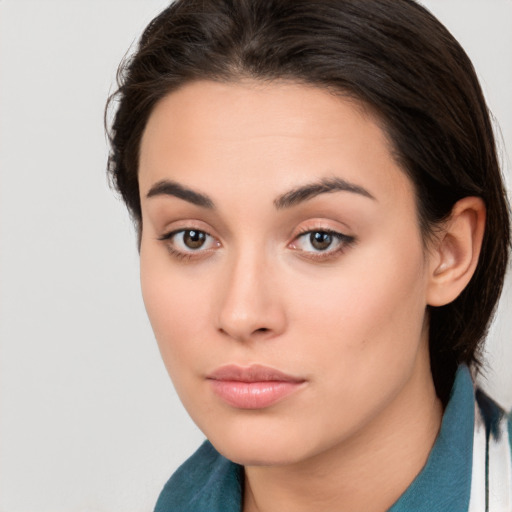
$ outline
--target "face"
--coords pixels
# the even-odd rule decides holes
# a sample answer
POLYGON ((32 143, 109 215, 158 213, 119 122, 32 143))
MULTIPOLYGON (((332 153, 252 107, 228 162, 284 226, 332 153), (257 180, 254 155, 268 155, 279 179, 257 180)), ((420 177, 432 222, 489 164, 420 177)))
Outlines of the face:
POLYGON ((141 282, 145 304, 164 362, 185 408, 217 449, 227 457, 242 464, 285 464, 305 460, 350 442, 392 411, 400 415, 399 398, 408 395, 410 404, 422 399, 417 375, 429 374, 427 332, 425 314, 429 264, 418 224, 413 186, 391 155, 386 137, 376 121, 358 105, 317 88, 290 83, 221 83, 195 82, 165 97, 154 109, 142 138, 139 177, 143 218, 141 246, 141 282))

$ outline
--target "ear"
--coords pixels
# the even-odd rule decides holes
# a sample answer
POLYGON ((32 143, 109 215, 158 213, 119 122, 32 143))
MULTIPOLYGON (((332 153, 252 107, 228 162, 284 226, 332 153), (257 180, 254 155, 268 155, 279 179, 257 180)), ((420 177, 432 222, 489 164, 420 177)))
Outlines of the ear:
POLYGON ((468 284, 475 271, 478 261, 485 229, 486 211, 485 205, 482 199, 478 197, 467 197, 460 200, 454 205, 450 217, 443 226, 434 243, 429 255, 429 281, 427 291, 427 303, 432 306, 443 306, 455 300, 468 284))

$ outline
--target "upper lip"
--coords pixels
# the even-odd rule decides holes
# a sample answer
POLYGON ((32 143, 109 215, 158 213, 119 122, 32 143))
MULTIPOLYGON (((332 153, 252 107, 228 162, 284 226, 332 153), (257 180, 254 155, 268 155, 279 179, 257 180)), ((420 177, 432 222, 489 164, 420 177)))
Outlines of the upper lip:
POLYGON ((273 368, 257 364, 251 365, 246 367, 230 364, 218 368, 206 376, 208 379, 225 381, 256 382, 263 382, 270 381, 285 382, 300 383, 305 381, 305 379, 290 375, 273 368))

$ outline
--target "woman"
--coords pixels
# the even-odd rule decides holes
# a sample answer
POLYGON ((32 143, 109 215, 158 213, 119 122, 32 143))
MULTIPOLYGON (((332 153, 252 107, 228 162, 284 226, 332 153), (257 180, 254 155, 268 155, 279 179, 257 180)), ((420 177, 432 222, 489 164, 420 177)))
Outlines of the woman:
POLYGON ((477 371, 483 340, 502 287, 510 242, 509 214, 487 108, 470 61, 448 31, 422 7, 409 0, 178 0, 149 24, 133 57, 121 68, 117 108, 112 126, 109 171, 138 228, 143 298, 162 356, 183 404, 208 440, 171 478, 158 500, 156 511, 271 511, 275 510, 420 511, 510 510, 512 506, 511 435, 504 411, 472 386, 471 371, 477 371))

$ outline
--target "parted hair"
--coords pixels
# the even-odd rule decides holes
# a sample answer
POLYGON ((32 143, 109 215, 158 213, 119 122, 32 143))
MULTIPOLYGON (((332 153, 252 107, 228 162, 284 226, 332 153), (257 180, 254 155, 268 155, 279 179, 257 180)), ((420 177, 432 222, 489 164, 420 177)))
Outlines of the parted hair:
POLYGON ((426 243, 439 224, 449 218, 453 205, 464 196, 478 196, 484 200, 487 210, 486 228, 479 263, 470 283, 455 301, 442 307, 429 307, 429 337, 432 373, 439 397, 446 403, 457 365, 464 363, 478 368, 481 361, 482 345, 502 289, 510 247, 509 207, 500 170, 490 114, 474 69, 464 50, 444 26, 427 10, 412 0, 177 0, 157 16, 145 29, 134 52, 121 63, 118 73, 118 88, 109 98, 106 109, 107 129, 110 145, 108 171, 111 181, 125 202, 140 234, 143 229, 138 184, 139 149, 142 135, 149 117, 158 101, 181 86, 196 80, 233 82, 247 78, 266 81, 288 80, 324 88, 359 101, 373 113, 386 134, 396 161, 414 184, 419 224, 426 243))

